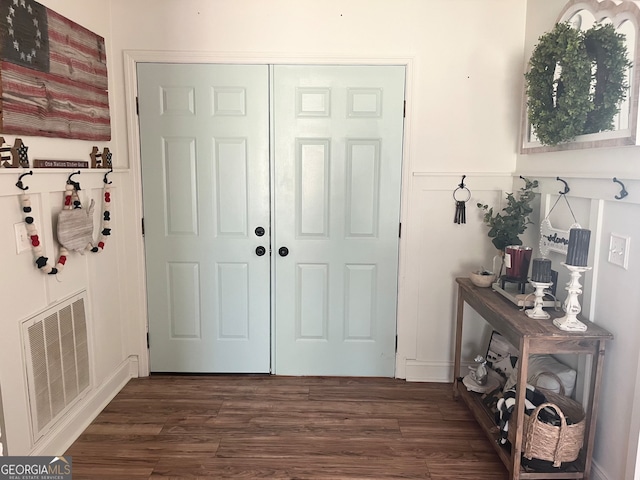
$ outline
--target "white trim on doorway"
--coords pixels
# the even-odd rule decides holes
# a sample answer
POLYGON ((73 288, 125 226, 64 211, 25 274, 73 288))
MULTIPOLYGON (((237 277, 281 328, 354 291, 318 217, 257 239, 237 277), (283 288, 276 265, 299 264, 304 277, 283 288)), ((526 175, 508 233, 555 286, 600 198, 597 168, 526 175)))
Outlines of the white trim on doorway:
MULTIPOLYGON (((240 64, 288 64, 311 65, 403 65, 406 69, 405 98, 406 102, 405 113, 403 150, 401 208, 400 216, 401 220, 407 217, 408 201, 410 197, 411 169, 411 101, 413 94, 413 78, 416 59, 410 56, 370 57, 299 55, 274 55, 270 53, 247 54, 224 52, 126 50, 124 50, 123 54, 125 82, 125 115, 127 119, 127 148, 134 189, 134 212, 141 221, 143 214, 140 145, 136 100, 137 96, 137 81, 136 64, 143 62, 166 63, 217 63, 240 64)), ((147 348, 148 314, 146 304, 146 277, 144 261, 144 241, 140 235, 135 244, 139 261, 135 267, 140 278, 145 279, 137 292, 142 309, 140 322, 133 328, 136 333, 135 345, 139 353, 139 376, 149 376, 149 361, 147 348)), ((405 238, 400 238, 399 251, 398 292, 402 291, 407 261, 406 256, 405 238)), ((395 377, 406 378, 406 355, 397 352, 395 377)), ((397 333, 410 331, 403 327, 402 313, 407 307, 401 303, 403 297, 398 295, 397 333)))

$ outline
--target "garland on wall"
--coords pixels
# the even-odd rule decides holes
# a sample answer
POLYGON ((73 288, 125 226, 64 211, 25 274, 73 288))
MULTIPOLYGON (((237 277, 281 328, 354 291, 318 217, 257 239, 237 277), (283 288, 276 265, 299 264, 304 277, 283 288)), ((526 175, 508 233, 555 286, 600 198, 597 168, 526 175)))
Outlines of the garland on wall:
POLYGON ((44 256, 44 250, 41 244, 32 211, 30 197, 27 193, 23 193, 20 199, 26 225, 27 232, 29 236, 35 261, 36 266, 44 273, 52 275, 62 272, 69 253, 67 249, 63 247, 60 248, 60 254, 57 262, 54 267, 50 263, 48 257, 44 256))
POLYGON ((526 73, 528 117, 538 139, 543 145, 553 145, 572 140, 579 135, 613 129, 613 119, 627 94, 626 72, 631 64, 627 59, 627 52, 624 35, 616 32, 613 26, 598 24, 585 32, 575 29, 566 22, 556 24, 555 28, 541 37, 530 59, 530 70, 526 73))
POLYGON ((64 194, 63 207, 58 217, 58 240, 60 244, 59 257, 56 264, 52 265, 44 254, 44 250, 35 223, 30 196, 25 191, 30 187, 25 187, 22 182, 22 178, 26 175, 33 175, 32 171, 21 175, 16 186, 25 192, 20 196, 21 207, 30 241, 35 263, 38 269, 46 274, 53 275, 63 272, 70 250, 81 253, 85 250, 95 253, 100 253, 105 247, 107 237, 111 235, 111 213, 110 209, 111 199, 111 190, 109 186, 112 182, 107 180, 108 171, 104 178, 103 195, 103 208, 100 234, 97 242, 93 243, 93 199, 89 209, 82 211, 82 206, 78 196, 80 184, 71 180, 72 174, 67 181, 64 194))

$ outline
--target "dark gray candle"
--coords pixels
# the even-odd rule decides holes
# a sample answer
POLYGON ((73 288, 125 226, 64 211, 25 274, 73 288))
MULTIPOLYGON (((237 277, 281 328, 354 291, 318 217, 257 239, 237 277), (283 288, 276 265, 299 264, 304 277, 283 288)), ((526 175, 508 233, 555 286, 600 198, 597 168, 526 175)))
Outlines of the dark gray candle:
POLYGON ((570 230, 570 234, 566 262, 568 265, 579 266, 587 266, 590 237, 590 229, 579 229, 575 228, 570 230))
POLYGON ((543 258, 533 258, 532 275, 531 280, 535 282, 544 283, 551 283, 551 260, 543 258))

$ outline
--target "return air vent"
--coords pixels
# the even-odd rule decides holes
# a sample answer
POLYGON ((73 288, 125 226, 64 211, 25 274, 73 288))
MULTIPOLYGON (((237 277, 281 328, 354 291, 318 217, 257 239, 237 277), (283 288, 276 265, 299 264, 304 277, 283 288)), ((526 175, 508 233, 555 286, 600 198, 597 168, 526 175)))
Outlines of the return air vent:
POLYGON ((78 398, 90 387, 90 375, 86 312, 86 291, 55 305, 46 311, 24 322, 22 327, 26 370, 28 383, 32 430, 34 443, 52 427, 78 398))

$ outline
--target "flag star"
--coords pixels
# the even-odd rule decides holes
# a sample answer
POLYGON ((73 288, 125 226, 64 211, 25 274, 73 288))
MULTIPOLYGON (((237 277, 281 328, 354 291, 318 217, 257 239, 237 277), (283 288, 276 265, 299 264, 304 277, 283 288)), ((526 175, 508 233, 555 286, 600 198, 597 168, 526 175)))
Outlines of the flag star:
POLYGON ((27 10, 29 14, 33 14, 33 10, 31 6, 32 5, 28 5, 27 10))
POLYGON ((20 52, 20 59, 24 61, 26 60, 26 56, 24 52, 20 52))
POLYGON ((6 17, 8 25, 13 25, 13 18, 10 16, 8 16, 6 17))
POLYGON ((31 63, 32 62, 32 58, 31 54, 27 54, 26 57, 27 62, 31 63))
POLYGON ((9 28, 8 31, 9 36, 13 37, 14 36, 14 32, 13 28, 9 28))
POLYGON ((36 38, 39 39, 41 38, 41 33, 40 29, 37 29, 36 34, 36 38))
POLYGON ((9 15, 11 16, 15 15, 15 10, 12 5, 11 7, 10 5, 9 10, 9 15))
POLYGON ((20 0, 20 6, 24 8, 26 5, 26 4, 25 0, 20 0))
POLYGON ((31 54, 32 57, 35 57, 36 55, 36 50, 34 49, 32 49, 31 54))
POLYGON ((13 43, 14 48, 18 51, 20 51, 19 43, 16 39, 13 43))
POLYGON ((38 19, 36 18, 34 18, 33 21, 34 26, 36 27, 40 26, 38 24, 38 19))
POLYGON ((40 40, 36 39, 35 42, 36 48, 40 48, 41 46, 40 40))
POLYGON ((17 0, 13 0, 13 4, 16 6, 20 5, 19 4, 19 1, 17 0))

